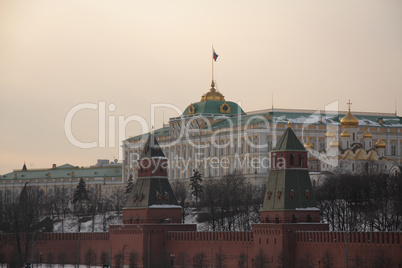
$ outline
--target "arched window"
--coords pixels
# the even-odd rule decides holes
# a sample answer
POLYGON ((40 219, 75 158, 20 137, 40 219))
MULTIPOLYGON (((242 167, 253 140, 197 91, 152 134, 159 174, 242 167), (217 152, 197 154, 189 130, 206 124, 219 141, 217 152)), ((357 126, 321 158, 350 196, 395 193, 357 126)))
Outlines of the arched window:
POLYGON ((220 156, 223 156, 224 154, 224 146, 225 148, 224 143, 222 140, 220 143, 220 148, 221 146, 220 151, 220 156))
POLYGON ((294 155, 292 154, 290 154, 290 166, 294 166, 294 155))
POLYGON ((254 150, 252 151, 257 152, 258 144, 258 139, 256 136, 254 139, 254 149, 253 147, 254 150))
POLYGON ((299 154, 299 160, 298 158, 299 162, 298 165, 301 167, 303 164, 303 155, 301 154, 299 154))

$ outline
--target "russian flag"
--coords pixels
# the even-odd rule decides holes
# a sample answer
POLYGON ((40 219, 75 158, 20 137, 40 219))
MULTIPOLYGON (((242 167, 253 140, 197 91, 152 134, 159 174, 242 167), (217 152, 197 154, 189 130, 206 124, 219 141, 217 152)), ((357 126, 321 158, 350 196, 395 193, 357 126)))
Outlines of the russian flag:
POLYGON ((217 55, 214 49, 213 50, 213 59, 216 61, 218 57, 218 53, 217 55))

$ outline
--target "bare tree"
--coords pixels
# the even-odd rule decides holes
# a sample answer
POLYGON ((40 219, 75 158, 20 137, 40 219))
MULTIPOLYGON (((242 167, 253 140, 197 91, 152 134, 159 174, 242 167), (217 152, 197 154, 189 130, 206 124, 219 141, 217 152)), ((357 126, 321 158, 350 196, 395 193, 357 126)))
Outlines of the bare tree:
MULTIPOLYGON (((14 240, 16 243, 17 265, 21 265, 23 262, 28 260, 29 254, 33 237, 40 229, 44 228, 44 224, 40 220, 44 212, 44 203, 45 203, 43 191, 36 187, 29 186, 27 182, 21 192, 17 201, 13 203, 6 203, 3 210, 3 221, 1 226, 2 230, 14 234, 14 240)), ((52 223, 51 227, 48 231, 52 231, 52 223)))
POLYGON ((247 266, 247 255, 243 252, 241 253, 240 253, 238 261, 238 266, 239 268, 243 268, 247 266))
POLYGON ((85 255, 85 262, 86 264, 89 268, 96 263, 96 254, 92 249, 88 249, 85 255))
POLYGON ((117 187, 113 193, 110 197, 111 202, 114 209, 117 213, 117 215, 120 215, 122 211, 122 209, 125 204, 127 199, 127 195, 125 194, 124 193, 124 188, 122 187, 117 187))
POLYGON ((392 267, 392 259, 388 254, 384 252, 380 252, 380 254, 375 258, 374 263, 374 267, 377 268, 388 268, 392 267))
POLYGON ((47 261, 48 267, 52 267, 54 262, 54 258, 53 260, 54 257, 52 252, 49 252, 47 255, 47 261))
POLYGON ((58 261, 57 259, 58 264, 62 266, 63 268, 66 262, 65 254, 64 252, 60 252, 58 255, 58 261))
POLYGON ((262 252, 262 249, 260 249, 260 250, 255 257, 254 262, 254 268, 266 268, 269 263, 268 257, 262 252))
POLYGON ((99 210, 99 214, 101 217, 102 231, 105 232, 108 230, 109 224, 111 220, 111 216, 109 214, 112 208, 112 204, 109 198, 108 199, 107 197, 102 199, 99 205, 98 212, 99 210))
POLYGON ((109 254, 107 252, 103 251, 101 252, 100 261, 101 259, 101 264, 108 264, 109 262, 109 254))
POLYGON ((315 194, 317 202, 322 214, 322 220, 329 223, 331 230, 340 231, 397 231, 401 229, 402 215, 402 199, 400 193, 402 189, 402 179, 399 177, 393 178, 383 175, 347 175, 329 176, 322 185, 316 188, 315 194))
POLYGON ((128 259, 129 257, 129 267, 132 268, 136 267, 138 263, 138 259, 139 259, 138 253, 137 253, 133 251, 131 252, 130 253, 128 259))
POLYGON ((309 252, 306 252, 303 258, 301 259, 299 267, 302 268, 313 268, 314 266, 313 260, 313 256, 312 256, 311 252, 307 251, 309 252))
POLYGON ((117 254, 116 253, 114 257, 115 263, 115 267, 120 267, 122 265, 123 259, 123 255, 121 253, 121 252, 117 254))
POLYGON ((215 263, 216 267, 221 268, 227 267, 226 266, 226 264, 227 256, 223 253, 222 248, 223 247, 219 247, 219 249, 217 253, 216 252, 215 263))
POLYGON ((225 176, 220 180, 209 180, 204 183, 204 190, 200 202, 200 206, 204 209, 198 215, 197 221, 202 222, 208 221, 213 230, 223 230, 227 231, 236 230, 250 230, 252 222, 259 222, 259 211, 263 199, 264 189, 262 186, 254 186, 246 181, 245 177, 240 173, 236 172, 225 176))
POLYGON ((182 208, 182 222, 185 223, 185 219, 187 212, 189 208, 188 191, 188 190, 185 183, 183 182, 175 181, 172 183, 172 187, 177 200, 179 204, 182 208))
POLYGON ((100 205, 95 191, 94 190, 90 190, 88 196, 88 213, 92 219, 91 230, 93 233, 95 230, 95 218, 98 213, 98 209, 100 205))
POLYGON ((177 265, 175 266, 181 267, 185 267, 188 257, 187 253, 182 251, 183 252, 180 252, 178 256, 176 258, 176 263, 177 265))
POLYGON ((322 258, 323 267, 326 268, 333 268, 334 266, 334 258, 332 253, 328 250, 326 250, 323 254, 321 260, 322 258))
POLYGON ((197 267, 205 267, 205 266, 207 263, 207 258, 205 252, 200 252, 196 254, 193 259, 194 262, 194 266, 197 267))

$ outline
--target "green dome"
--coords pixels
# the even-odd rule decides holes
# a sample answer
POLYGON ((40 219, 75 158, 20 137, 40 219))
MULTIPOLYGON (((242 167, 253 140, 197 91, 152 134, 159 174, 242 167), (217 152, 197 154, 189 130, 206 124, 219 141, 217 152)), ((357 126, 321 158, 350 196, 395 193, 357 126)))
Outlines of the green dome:
POLYGON ((207 101, 203 101, 191 104, 185 110, 183 114, 184 116, 194 114, 206 114, 225 115, 229 115, 244 114, 244 112, 241 107, 237 104, 233 102, 227 101, 219 101, 209 100, 207 101))

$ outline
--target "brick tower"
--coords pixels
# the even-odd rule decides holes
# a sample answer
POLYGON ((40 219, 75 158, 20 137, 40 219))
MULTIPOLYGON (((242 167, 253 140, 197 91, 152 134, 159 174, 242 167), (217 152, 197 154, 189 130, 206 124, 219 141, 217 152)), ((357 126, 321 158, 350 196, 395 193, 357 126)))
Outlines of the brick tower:
MULTIPOLYGON (((168 233, 172 231, 196 231, 196 225, 192 224, 182 224, 182 212, 167 177, 167 172, 168 162, 154 135, 151 132, 142 150, 138 164, 138 177, 123 209, 123 225, 110 226, 110 240, 113 245, 113 252, 111 251, 111 256, 116 259, 116 254, 124 254, 124 250, 135 252, 138 257, 138 264, 142 267, 165 267, 166 263, 171 261, 173 249, 166 244, 166 238, 168 233)), ((127 259, 125 262, 123 256, 123 262, 127 265, 127 259)))
POLYGON ((167 177, 167 170, 168 162, 154 135, 150 133, 141 153, 138 163, 138 177, 123 210, 123 224, 148 224, 171 223, 182 223, 181 208, 178 203, 167 177))
POLYGON ((254 248, 255 253, 260 252, 260 256, 264 256, 273 263, 282 267, 299 267, 294 258, 297 255, 295 239, 297 231, 328 231, 328 225, 320 223, 320 212, 317 206, 308 171, 307 164, 307 152, 299 140, 290 127, 288 127, 272 151, 270 156, 271 162, 271 169, 267 185, 262 209, 260 213, 261 219, 261 224, 253 224, 254 248))
POLYGON ((320 212, 317 206, 308 171, 307 162, 307 151, 289 126, 279 140, 277 144, 271 152, 271 169, 267 185, 263 206, 261 212, 261 222, 268 223, 287 223, 310 222, 320 222, 320 212))

